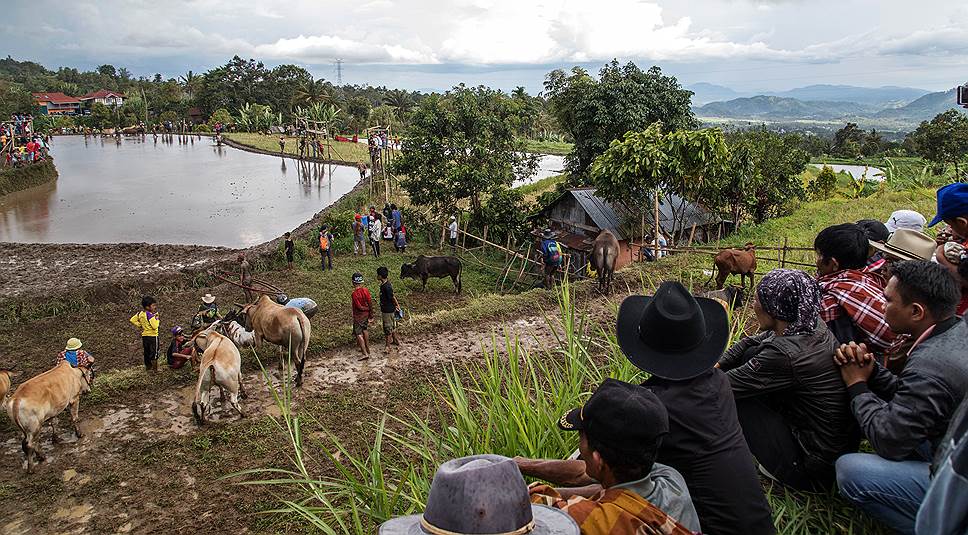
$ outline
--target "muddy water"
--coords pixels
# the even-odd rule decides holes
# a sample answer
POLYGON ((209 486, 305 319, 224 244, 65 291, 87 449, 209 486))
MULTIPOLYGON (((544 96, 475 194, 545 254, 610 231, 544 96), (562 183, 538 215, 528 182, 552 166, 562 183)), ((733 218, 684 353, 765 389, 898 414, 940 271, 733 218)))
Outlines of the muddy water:
POLYGON ((206 137, 182 143, 168 143, 148 137, 125 137, 119 144, 112 139, 85 139, 79 136, 56 137, 51 147, 60 176, 56 182, 0 197, 0 241, 35 243, 104 243, 137 242, 212 245, 244 247, 264 242, 291 230, 350 190, 360 178, 355 168, 315 164, 250 153, 226 147, 217 147, 206 137))

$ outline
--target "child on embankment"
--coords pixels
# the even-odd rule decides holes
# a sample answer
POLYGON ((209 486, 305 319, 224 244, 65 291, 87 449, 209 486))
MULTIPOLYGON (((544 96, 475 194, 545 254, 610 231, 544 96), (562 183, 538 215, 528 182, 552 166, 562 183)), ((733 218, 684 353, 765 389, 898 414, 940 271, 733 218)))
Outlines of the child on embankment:
POLYGON ((137 313, 128 321, 141 330, 144 358, 144 363, 146 370, 158 372, 158 363, 157 365, 159 347, 158 340, 160 321, 157 311, 158 305, 155 299, 151 296, 143 296, 141 303, 143 310, 137 313))

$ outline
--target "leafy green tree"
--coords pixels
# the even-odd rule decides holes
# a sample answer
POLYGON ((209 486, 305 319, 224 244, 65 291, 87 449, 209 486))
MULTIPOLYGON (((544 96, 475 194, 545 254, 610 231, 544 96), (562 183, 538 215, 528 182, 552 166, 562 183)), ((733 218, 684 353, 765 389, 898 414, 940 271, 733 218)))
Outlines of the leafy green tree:
POLYGON ((746 207, 754 221, 759 223, 769 218, 779 216, 785 207, 803 197, 803 185, 800 177, 809 161, 809 156, 801 147, 801 138, 795 134, 782 134, 764 129, 757 129, 733 134, 730 141, 734 143, 745 141, 751 149, 755 164, 755 171, 747 187, 752 195, 752 202, 746 207))
POLYGON ((846 125, 835 133, 831 146, 831 153, 836 156, 855 159, 860 157, 862 153, 862 148, 866 141, 866 133, 858 127, 856 123, 848 122, 846 125))
POLYGON ((207 122, 208 126, 213 128, 217 123, 221 123, 223 125, 229 125, 234 123, 232 116, 228 110, 224 108, 220 108, 213 113, 212 114, 207 122))
MULTIPOLYGON (((655 123, 640 132, 627 132, 621 141, 615 140, 605 152, 595 160, 591 170, 591 179, 597 189, 597 194, 607 200, 623 204, 632 214, 639 215, 650 213, 654 196, 659 193, 677 195, 688 201, 701 204, 716 190, 727 169, 729 151, 721 131, 717 129, 679 130, 664 134, 660 123, 655 123)), ((675 214, 677 226, 685 214, 675 214)))
POLYGON ((116 119, 114 111, 110 108, 102 103, 96 103, 92 105, 89 122, 94 128, 105 128, 116 124, 116 119))
POLYGON ((488 237, 495 242, 502 243, 510 236, 519 239, 527 234, 528 230, 527 217, 532 211, 525 201, 523 196, 516 188, 504 188, 492 193, 485 202, 483 208, 482 223, 488 225, 488 237))
POLYGON ((35 108, 32 97, 29 91, 25 89, 22 85, 13 83, 0 79, 0 117, 8 119, 11 114, 18 113, 25 113, 30 112, 35 108))
POLYGON ((961 178, 959 163, 968 153, 968 117, 956 110, 952 109, 938 115, 931 120, 922 122, 916 130, 909 135, 910 139, 917 154, 930 161, 935 163, 935 174, 940 174, 944 165, 949 163, 954 164, 956 177, 961 178))
POLYGON ((690 107, 692 93, 682 88, 675 77, 663 75, 657 66, 644 72, 631 62, 623 66, 614 61, 602 67, 598 80, 591 77, 584 69, 575 66, 568 75, 562 70, 555 70, 548 74, 544 84, 551 111, 561 128, 571 136, 575 144, 565 163, 574 181, 583 182, 594 159, 606 151, 613 140, 621 140, 627 131, 643 131, 658 120, 671 131, 693 128, 699 125, 690 107))
POLYGON ((463 201, 468 201, 476 220, 482 220, 482 198, 509 189, 516 177, 532 175, 537 166, 537 157, 524 152, 524 142, 515 135, 519 120, 509 99, 501 93, 484 87, 469 88, 461 85, 443 95, 435 94, 424 99, 411 114, 408 135, 404 140, 402 154, 393 164, 393 172, 408 176, 401 184, 414 203, 431 207, 439 211, 450 211, 463 201))
POLYGON ((809 182, 807 186, 807 194, 811 200, 824 200, 830 198, 836 186, 836 175, 830 166, 824 165, 818 175, 809 182))
POLYGON ((258 102, 263 99, 262 88, 269 72, 262 63, 252 59, 244 60, 238 56, 234 56, 226 65, 211 70, 206 73, 196 96, 196 101, 203 111, 211 112, 220 108, 237 109, 248 103, 258 102))
POLYGON ((368 120, 370 115, 371 105, 369 101, 364 97, 360 96, 356 96, 349 99, 346 104, 346 111, 349 116, 350 122, 350 128, 355 132, 362 132, 368 125, 368 120))

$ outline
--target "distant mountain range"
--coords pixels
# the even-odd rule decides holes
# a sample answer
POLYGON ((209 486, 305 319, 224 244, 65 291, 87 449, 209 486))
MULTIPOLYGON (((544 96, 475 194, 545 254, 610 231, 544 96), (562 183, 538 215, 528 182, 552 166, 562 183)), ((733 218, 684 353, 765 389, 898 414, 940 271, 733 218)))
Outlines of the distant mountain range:
POLYGON ((698 117, 719 122, 726 120, 750 122, 855 122, 864 127, 902 129, 913 129, 921 122, 952 108, 967 111, 956 107, 954 90, 934 92, 913 88, 890 86, 871 88, 837 85, 814 85, 780 92, 751 95, 739 93, 727 87, 703 83, 687 87, 694 92, 694 110, 698 117), (704 99, 720 97, 710 102, 704 99))

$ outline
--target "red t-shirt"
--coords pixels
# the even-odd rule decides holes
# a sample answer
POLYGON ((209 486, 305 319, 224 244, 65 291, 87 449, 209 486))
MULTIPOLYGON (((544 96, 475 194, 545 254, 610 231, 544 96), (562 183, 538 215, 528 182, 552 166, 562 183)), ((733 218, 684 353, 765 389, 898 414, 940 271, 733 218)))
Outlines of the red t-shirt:
POLYGON ((359 323, 372 318, 372 300, 371 295, 367 288, 362 286, 357 288, 351 294, 353 322, 359 323))

